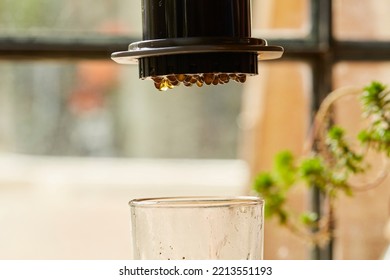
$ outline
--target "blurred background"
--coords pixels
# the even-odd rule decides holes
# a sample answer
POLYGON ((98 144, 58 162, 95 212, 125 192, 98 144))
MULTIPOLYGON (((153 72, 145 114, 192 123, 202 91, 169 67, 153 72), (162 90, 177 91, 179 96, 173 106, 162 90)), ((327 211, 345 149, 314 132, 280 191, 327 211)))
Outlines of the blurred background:
MULTIPOLYGON (((348 85, 364 86, 374 79, 390 85, 390 28, 390 0, 252 0, 252 37, 266 38, 270 43, 285 46, 285 56, 280 60, 260 63, 258 76, 249 78, 244 85, 233 83, 217 87, 189 88, 179 87, 165 93, 158 92, 151 81, 139 81, 137 65, 117 65, 109 58, 112 51, 126 50, 129 43, 141 40, 141 1, 128 0, 84 1, 38 0, 20 1, 0 0, 0 259, 131 259, 129 200, 135 197, 181 195, 235 195, 250 194, 252 178, 260 171, 270 169, 274 153, 288 148, 298 156, 302 154, 314 112, 323 98, 333 89, 348 85)), ((335 259, 383 259, 388 243, 385 232, 389 217, 390 179, 382 184, 370 191, 358 193, 352 198, 340 197, 335 215, 336 229, 331 256, 335 259)), ((265 259, 305 259, 327 257, 329 252, 316 251, 272 221, 267 221, 265 229, 265 259)), ((336 119, 354 130, 359 119, 358 103, 346 100, 337 106, 336 119)), ((299 188, 290 198, 291 205, 297 209, 311 207, 313 195, 299 188)))

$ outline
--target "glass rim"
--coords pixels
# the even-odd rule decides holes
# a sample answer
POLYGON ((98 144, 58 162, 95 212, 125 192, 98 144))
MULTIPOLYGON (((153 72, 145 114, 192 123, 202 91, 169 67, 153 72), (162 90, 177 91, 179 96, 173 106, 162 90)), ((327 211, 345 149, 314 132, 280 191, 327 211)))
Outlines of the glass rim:
POLYGON ((253 196, 176 196, 178 197, 171 196, 173 197, 163 197, 145 198, 141 198, 130 200, 129 205, 131 207, 161 208, 200 208, 223 207, 251 206, 259 205, 263 205, 264 201, 261 197, 253 196))

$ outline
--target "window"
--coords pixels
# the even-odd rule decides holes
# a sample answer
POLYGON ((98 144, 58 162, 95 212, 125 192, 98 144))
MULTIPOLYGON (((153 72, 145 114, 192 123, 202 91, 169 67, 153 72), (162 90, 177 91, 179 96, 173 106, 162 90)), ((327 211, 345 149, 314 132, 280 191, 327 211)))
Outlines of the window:
POLYGON ((2 1, 0 22, 3 27, 3 45, 6 58, 11 51, 24 58, 18 62, 6 60, 0 64, 4 81, 1 85, 4 111, 11 115, 4 124, 4 144, 7 150, 19 153, 61 156, 108 156, 154 158, 202 158, 235 159, 238 140, 235 116, 239 113, 241 102, 238 85, 230 84, 225 88, 224 96, 213 94, 217 89, 208 86, 199 95, 199 90, 179 88, 177 94, 169 96, 156 93, 152 83, 138 81, 137 66, 119 66, 109 59, 112 50, 125 50, 130 42, 140 40, 141 26, 141 1, 104 1, 98 5, 93 1, 65 1, 31 1, 14 5, 11 1, 2 1), (60 55, 61 59, 46 61, 38 59, 60 55), (139 11, 134 17, 123 11, 139 11), (85 60, 89 56, 94 56, 95 60, 85 60), (30 54, 32 50, 40 53, 30 54))
MULTIPOLYGON (((389 48, 388 13, 389 6, 385 1, 325 0, 253 0, 252 36, 267 39, 270 43, 285 47, 284 59, 259 63, 259 76, 252 77, 243 85, 230 83, 222 87, 185 88, 181 87, 167 93, 156 92, 151 81, 139 81, 136 66, 114 64, 109 58, 112 52, 127 49, 128 44, 141 39, 141 1, 116 0, 112 1, 39 0, 21 1, 0 0, 0 188, 0 233, 0 258, 18 258, 23 259, 46 258, 128 259, 130 255, 127 201, 132 197, 186 194, 241 194, 248 191, 251 178, 260 170, 269 168, 273 154, 288 147, 298 155, 302 153, 312 116, 322 99, 334 88, 351 84, 364 84, 374 79, 388 83, 390 52, 389 48)), ((272 222, 266 224, 266 240, 265 259, 299 259, 332 257, 341 259, 378 258, 387 244, 381 230, 388 216, 389 180, 382 187, 371 191, 368 197, 358 195, 359 205, 354 200, 342 199, 337 214, 337 233, 332 250, 314 250, 272 222), (364 219, 377 227, 369 232, 361 225, 364 219), (370 211, 362 212, 360 205, 370 202, 370 211)), ((313 195, 303 191, 292 195, 291 200, 296 207, 302 207, 313 195)))

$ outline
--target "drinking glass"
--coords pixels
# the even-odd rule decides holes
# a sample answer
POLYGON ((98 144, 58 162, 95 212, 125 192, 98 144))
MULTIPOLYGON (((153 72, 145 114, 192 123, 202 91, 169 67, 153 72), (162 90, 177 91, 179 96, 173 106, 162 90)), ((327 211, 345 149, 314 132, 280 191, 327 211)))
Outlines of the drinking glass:
POLYGON ((260 197, 174 197, 137 199, 130 201, 133 248, 134 259, 151 260, 178 260, 189 259, 194 260, 199 259, 204 260, 219 259, 224 260, 255 259, 259 260, 263 258, 263 238, 264 202, 260 197))

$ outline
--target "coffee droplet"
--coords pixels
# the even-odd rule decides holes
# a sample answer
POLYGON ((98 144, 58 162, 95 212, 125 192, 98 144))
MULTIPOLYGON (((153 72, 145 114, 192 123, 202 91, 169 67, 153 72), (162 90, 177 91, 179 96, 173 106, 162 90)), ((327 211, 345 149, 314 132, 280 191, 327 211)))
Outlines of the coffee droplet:
POLYGON ((189 82, 184 81, 183 83, 186 87, 190 87, 193 85, 189 82))
POLYGON ((177 80, 173 81, 171 83, 172 86, 176 86, 180 84, 181 83, 177 80))
POLYGON ((243 83, 246 82, 246 75, 239 75, 238 78, 239 82, 243 83))
POLYGON ((155 82, 154 83, 154 84, 156 88, 156 89, 161 90, 160 87, 161 89, 161 83, 155 82))
POLYGON ((219 81, 218 75, 215 75, 214 79, 212 83, 214 84, 212 85, 218 85, 219 81))
POLYGON ((179 82, 183 82, 185 80, 186 76, 187 75, 182 74, 178 74, 177 73, 176 78, 179 82))
POLYGON ((204 79, 204 82, 208 85, 209 85, 213 82, 214 78, 214 74, 208 73, 209 74, 205 74, 203 75, 204 79))
POLYGON ((167 91, 169 89, 168 80, 164 80, 160 85, 160 90, 163 91, 167 91))
POLYGON ((226 74, 220 74, 219 77, 220 81, 224 83, 228 83, 229 81, 229 76, 226 74))
POLYGON ((175 82, 177 79, 175 75, 168 75, 166 78, 171 82, 175 82))
POLYGON ((156 88, 161 91, 166 91, 180 85, 182 83, 184 86, 189 87, 195 84, 199 87, 201 87, 205 84, 208 85, 212 85, 225 84, 232 80, 239 83, 243 83, 246 81, 247 75, 242 73, 202 73, 198 74, 171 74, 164 76, 155 76, 151 77, 154 82, 156 88))

